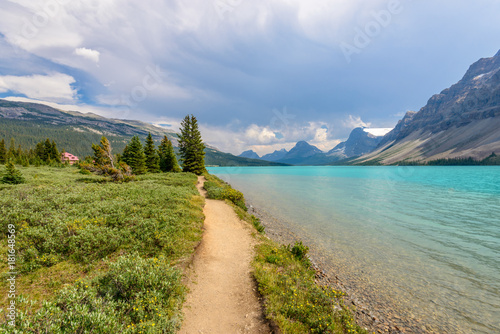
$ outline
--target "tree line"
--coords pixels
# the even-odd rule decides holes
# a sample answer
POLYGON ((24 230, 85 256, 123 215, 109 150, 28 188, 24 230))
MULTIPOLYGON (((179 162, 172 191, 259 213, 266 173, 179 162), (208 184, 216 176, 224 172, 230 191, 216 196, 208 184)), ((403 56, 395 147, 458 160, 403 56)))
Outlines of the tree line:
MULTIPOLYGON (((149 133, 143 146, 138 136, 133 136, 129 143, 125 147, 122 153, 113 155, 111 146, 109 141, 106 137, 102 137, 99 145, 93 143, 92 148, 94 152, 93 157, 88 157, 86 162, 79 166, 93 173, 109 176, 114 180, 119 181, 126 181, 131 180, 133 175, 139 175, 147 173, 172 172, 180 172, 181 170, 171 141, 165 135, 157 149, 151 134, 149 133)), ((200 175, 205 172, 204 153, 205 146, 203 143, 196 119, 193 115, 187 115, 181 123, 181 132, 179 136, 179 149, 183 172, 190 172, 200 175)))
POLYGON ((492 151, 492 154, 485 158, 481 160, 477 160, 471 157, 463 158, 445 158, 433 160, 425 162, 419 161, 402 161, 395 164, 401 166, 479 166, 496 165, 500 165, 500 157, 492 151))
POLYGON ((20 145, 16 146, 14 138, 11 138, 9 148, 7 149, 4 138, 0 142, 0 164, 4 164, 10 161, 10 162, 24 166, 48 164, 61 164, 61 155, 54 140, 46 139, 37 143, 34 149, 32 148, 23 150, 20 145))
MULTIPOLYGON (((81 170, 111 177, 112 181, 129 181, 133 179, 133 175, 138 175, 148 173, 171 172, 177 172, 181 171, 172 143, 167 136, 163 138, 158 148, 156 148, 151 133, 149 133, 143 146, 139 137, 134 135, 121 154, 113 155, 111 145, 108 139, 103 136, 99 144, 92 144, 93 156, 87 158, 79 164, 81 170)), ((54 140, 47 139, 39 142, 34 149, 22 150, 20 145, 16 148, 14 139, 12 139, 8 150, 3 138, 0 142, 0 163, 6 164, 9 177, 15 174, 16 177, 22 177, 14 167, 14 162, 23 166, 47 164, 52 164, 62 165, 61 155, 54 140)), ((192 115, 187 115, 181 123, 181 132, 179 136, 179 149, 183 172, 190 172, 200 175, 206 171, 204 159, 205 153, 205 146, 201 137, 196 118, 192 115)))

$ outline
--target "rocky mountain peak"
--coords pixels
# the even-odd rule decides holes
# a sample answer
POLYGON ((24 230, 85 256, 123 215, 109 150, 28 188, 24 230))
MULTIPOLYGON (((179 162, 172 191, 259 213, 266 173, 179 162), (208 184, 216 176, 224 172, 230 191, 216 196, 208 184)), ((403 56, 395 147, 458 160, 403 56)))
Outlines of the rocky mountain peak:
POLYGON ((392 163, 407 159, 412 160, 471 157, 481 160, 493 152, 497 152, 500 146, 500 84, 500 50, 495 56, 480 59, 471 65, 460 81, 430 98, 425 106, 418 112, 407 113, 394 129, 384 137, 376 151, 368 159, 376 158, 377 162, 392 163))
POLYGON ((238 156, 241 157, 255 159, 260 159, 260 157, 257 153, 252 150, 248 150, 243 152, 238 156))
POLYGON ((327 155, 332 156, 337 156, 340 158, 348 158, 356 156, 360 156, 364 154, 368 153, 374 150, 378 145, 382 138, 382 136, 376 136, 366 131, 364 127, 359 127, 352 130, 347 141, 343 142, 339 144, 327 153, 327 155))

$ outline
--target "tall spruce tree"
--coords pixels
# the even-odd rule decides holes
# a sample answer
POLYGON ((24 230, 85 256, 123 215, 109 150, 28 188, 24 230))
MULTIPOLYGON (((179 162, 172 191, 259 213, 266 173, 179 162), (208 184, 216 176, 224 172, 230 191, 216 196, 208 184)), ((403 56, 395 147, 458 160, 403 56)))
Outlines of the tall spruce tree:
POLYGON ((53 139, 51 143, 50 158, 51 160, 56 162, 61 163, 61 156, 57 148, 57 146, 54 140, 53 139))
POLYGON ((151 134, 150 132, 147 137, 144 149, 144 153, 146 158, 146 167, 148 172, 152 173, 156 173, 160 172, 160 167, 159 163, 160 159, 157 150, 155 149, 155 145, 151 134))
POLYGON ((44 161, 49 162, 52 160, 52 145, 49 139, 47 138, 44 143, 44 161))
POLYGON ((123 161, 131 167, 134 174, 143 174, 147 172, 146 165, 146 158, 143 149, 142 145, 138 136, 134 136, 126 147, 123 153, 123 158, 122 156, 123 161))
POLYGON ((162 172, 179 172, 180 168, 178 164, 177 158, 174 151, 173 146, 171 142, 166 135, 164 136, 159 147, 160 164, 160 168, 162 172))
POLYGON ((204 161, 205 151, 204 153, 205 146, 202 140, 200 132, 198 128, 197 119, 192 115, 187 115, 181 123, 181 134, 179 138, 179 148, 184 172, 191 172, 200 175, 206 171, 204 161))
POLYGON ((15 159, 16 157, 15 141, 14 138, 11 138, 10 145, 7 155, 7 159, 15 159))
POLYGON ((7 160, 7 150, 5 145, 5 141, 3 138, 0 142, 0 164, 5 164, 7 160))
POLYGON ((41 142, 37 143, 34 153, 36 157, 38 157, 41 161, 45 161, 46 159, 45 150, 45 146, 42 140, 41 142))

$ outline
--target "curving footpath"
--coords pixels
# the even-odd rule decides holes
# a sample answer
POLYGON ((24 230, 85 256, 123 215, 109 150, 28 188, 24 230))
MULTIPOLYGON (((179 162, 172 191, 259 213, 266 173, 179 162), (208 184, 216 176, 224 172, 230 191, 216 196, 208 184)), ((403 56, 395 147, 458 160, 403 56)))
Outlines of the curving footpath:
MULTIPOLYGON (((180 333, 184 334, 209 333, 225 334, 242 333, 272 333, 263 315, 262 305, 256 293, 256 285, 251 276, 251 264, 254 254, 254 247, 256 242, 251 235, 251 228, 238 218, 231 206, 222 201, 206 199, 204 210, 205 218, 203 238, 195 256, 193 263, 188 270, 188 285, 190 289, 184 308, 185 318, 180 333)), ((200 176, 198 180, 197 188, 202 196, 206 197, 206 191, 202 188, 206 178, 200 176)))

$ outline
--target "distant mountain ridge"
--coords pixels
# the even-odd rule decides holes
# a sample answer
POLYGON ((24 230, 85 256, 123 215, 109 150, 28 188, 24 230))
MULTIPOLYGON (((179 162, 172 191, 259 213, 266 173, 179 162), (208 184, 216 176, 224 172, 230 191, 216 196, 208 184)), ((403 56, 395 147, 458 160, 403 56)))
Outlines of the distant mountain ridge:
MULTIPOLYGON (((259 159, 294 165, 322 165, 333 164, 342 160, 360 156, 374 150, 380 142, 383 137, 372 134, 369 130, 383 130, 387 133, 388 129, 371 129, 360 127, 352 130, 349 137, 346 141, 339 144, 334 148, 326 153, 305 141, 299 141, 289 152, 285 149, 277 150, 272 153, 264 155, 259 159)), ((241 157, 258 157, 257 153, 252 150, 242 152, 241 157)))
POLYGON ((357 162, 366 163, 370 162, 375 163, 389 164, 401 161, 427 161, 446 158, 465 158, 470 157, 481 160, 487 157, 493 152, 500 154, 500 50, 494 57, 483 58, 471 65, 461 80, 455 84, 430 98, 426 105, 417 112, 409 112, 405 116, 392 131, 385 136, 375 151, 361 158, 357 162))
POLYGON ((285 156, 277 161, 289 164, 308 164, 312 157, 320 155, 324 155, 324 152, 312 145, 311 145, 305 141, 299 141, 291 150, 284 155, 285 156))
POLYGON ((276 150, 272 153, 267 154, 261 157, 262 160, 271 161, 278 161, 283 158, 285 157, 285 155, 289 152, 285 149, 280 149, 282 150, 276 150))
POLYGON ((252 150, 248 150, 243 152, 237 157, 239 157, 255 159, 260 159, 260 157, 257 153, 252 150))

